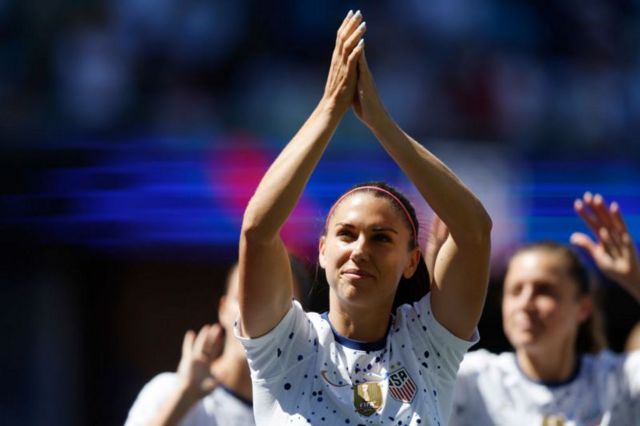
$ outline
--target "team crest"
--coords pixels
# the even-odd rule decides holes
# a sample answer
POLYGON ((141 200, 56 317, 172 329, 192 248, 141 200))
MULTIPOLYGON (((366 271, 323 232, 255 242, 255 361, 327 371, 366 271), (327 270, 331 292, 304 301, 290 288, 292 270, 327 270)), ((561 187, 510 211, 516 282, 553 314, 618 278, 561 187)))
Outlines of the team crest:
POLYGON ((411 403, 415 396, 417 388, 415 383, 411 378, 404 367, 391 373, 388 380, 389 386, 389 392, 393 398, 400 402, 411 403))
POLYGON ((565 424, 565 418, 562 416, 554 415, 550 415, 548 416, 544 416, 542 424, 544 426, 564 426, 565 424))
POLYGON ((354 396, 354 406, 357 412, 362 415, 368 417, 372 415, 382 407, 383 399, 382 390, 379 382, 368 382, 366 383, 360 384, 353 386, 354 396))

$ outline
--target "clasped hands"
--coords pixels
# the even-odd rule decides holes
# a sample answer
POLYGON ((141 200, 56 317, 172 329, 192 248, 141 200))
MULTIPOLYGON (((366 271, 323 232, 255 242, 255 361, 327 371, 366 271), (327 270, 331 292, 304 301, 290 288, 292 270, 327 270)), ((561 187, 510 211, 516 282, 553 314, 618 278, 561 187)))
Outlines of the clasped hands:
POLYGON ((351 107, 362 122, 370 128, 374 127, 375 123, 385 116, 386 112, 376 89, 374 80, 368 65, 364 51, 364 34, 367 28, 366 24, 360 11, 352 12, 350 10, 337 31, 336 43, 333 53, 323 99, 341 116, 351 107))

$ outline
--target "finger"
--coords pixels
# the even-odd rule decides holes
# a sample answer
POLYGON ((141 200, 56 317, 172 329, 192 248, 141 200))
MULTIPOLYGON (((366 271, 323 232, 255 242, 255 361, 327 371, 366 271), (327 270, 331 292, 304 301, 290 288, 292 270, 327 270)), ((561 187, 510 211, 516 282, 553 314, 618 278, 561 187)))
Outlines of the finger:
POLYGON ((360 10, 357 10, 346 23, 345 29, 346 31, 344 35, 348 38, 349 35, 359 26, 363 19, 363 18, 362 14, 360 10))
POLYGON ((223 338, 222 340, 223 330, 219 323, 214 325, 210 327, 207 336, 203 352, 204 354, 213 359, 215 359, 221 354, 223 347, 223 338))
POLYGON ((577 199, 574 202, 574 209, 576 212, 582 219, 592 232, 597 236, 600 225, 595 216, 590 213, 585 206, 584 197, 583 200, 577 199))
POLYGON ((356 65, 358 62, 359 54, 360 56, 363 51, 364 47, 364 39, 360 39, 360 41, 358 44, 353 50, 349 56, 348 60, 347 61, 347 65, 349 69, 349 72, 351 72, 355 69, 356 65))
POLYGON ((571 235, 570 240, 571 243, 587 251, 592 258, 595 258, 595 254, 598 246, 590 237, 583 233, 576 232, 571 235))
POLYGON ((353 16, 353 10, 350 9, 349 11, 342 21, 342 22, 338 28, 337 35, 338 40, 347 27, 353 16))
POLYGON ((207 338, 207 334, 209 329, 209 325, 204 325, 200 330, 197 335, 193 346, 193 352, 197 355, 199 355, 203 353, 204 346, 207 338))
POLYGON ((347 39, 344 44, 343 52, 343 56, 349 56, 354 48, 360 41, 366 31, 366 22, 362 21, 356 29, 347 39))
POLYGON ((615 220, 613 215, 610 211, 604 199, 600 194, 596 194, 593 198, 593 209, 602 226, 606 227, 612 242, 618 249, 622 246, 621 233, 615 224, 615 220))
POLYGON ((363 18, 359 9, 345 24, 344 28, 341 29, 338 35, 338 43, 342 49, 345 43, 362 22, 363 18))
POLYGON ((628 233, 628 229, 625 223, 620 210, 619 206, 617 202, 613 201, 610 205, 609 210, 611 215, 614 228, 621 234, 628 233))
POLYGON ((185 357, 190 355, 193 344, 195 337, 195 332, 191 330, 188 330, 185 335, 183 340, 182 349, 182 353, 183 357, 185 357))
POLYGON ((606 227, 610 229, 613 227, 613 222, 608 209, 604 200, 601 194, 596 194, 593 198, 593 210, 596 215, 602 224, 606 227))

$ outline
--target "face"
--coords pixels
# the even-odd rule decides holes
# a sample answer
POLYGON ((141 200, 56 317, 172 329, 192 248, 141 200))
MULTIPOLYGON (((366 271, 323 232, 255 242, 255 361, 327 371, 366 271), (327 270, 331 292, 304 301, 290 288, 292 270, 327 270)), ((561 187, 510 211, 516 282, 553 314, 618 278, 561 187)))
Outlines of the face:
POLYGON ((532 250, 520 253, 511 261, 505 278, 502 308, 504 331, 512 345, 518 350, 537 352, 558 350, 569 345, 574 346, 579 325, 590 316, 592 306, 590 296, 579 294, 577 285, 567 271, 566 259, 557 253, 540 250, 532 250))
POLYGON ((409 250, 411 232, 400 213, 391 205, 391 201, 383 197, 376 197, 366 192, 357 192, 342 201, 334 210, 327 225, 327 234, 320 239, 319 254, 319 263, 325 270, 331 293, 331 303, 368 307, 391 307, 400 278, 412 276, 417 266, 420 254, 418 249, 409 250))

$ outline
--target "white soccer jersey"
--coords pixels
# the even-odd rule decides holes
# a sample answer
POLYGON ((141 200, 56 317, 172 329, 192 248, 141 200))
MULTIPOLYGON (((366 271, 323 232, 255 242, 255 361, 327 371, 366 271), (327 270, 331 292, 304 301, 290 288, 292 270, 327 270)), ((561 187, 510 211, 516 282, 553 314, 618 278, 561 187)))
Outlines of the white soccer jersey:
MULTIPOLYGON (((218 386, 215 390, 197 402, 190 410, 179 424, 183 426, 253 426, 254 422, 251 402, 244 399, 222 386, 218 386)), ((178 378, 176 373, 163 373, 158 375, 145 385, 130 410, 125 426, 138 426, 147 425, 156 414, 178 384, 178 378)))
POLYGON ((514 353, 493 354, 483 350, 468 353, 461 365, 454 395, 454 405, 450 424, 454 426, 469 425, 479 426, 488 425, 576 426, 609 425, 613 426, 640 425, 640 350, 627 356, 605 351, 596 356, 583 355, 573 377, 562 383, 547 384, 529 380, 520 369, 514 353))
MULTIPOLYGON (((255 418, 258 425, 446 425, 450 410, 453 387, 459 364, 466 350, 478 340, 477 331, 470 342, 455 337, 432 317, 429 294, 416 303, 399 307, 391 322, 386 338, 381 341, 372 343, 359 342, 343 337, 333 330, 326 314, 305 313, 296 300, 280 323, 266 335, 253 339, 239 337, 246 349, 252 374, 255 418)), ((236 335, 240 334, 236 324, 236 335)))

